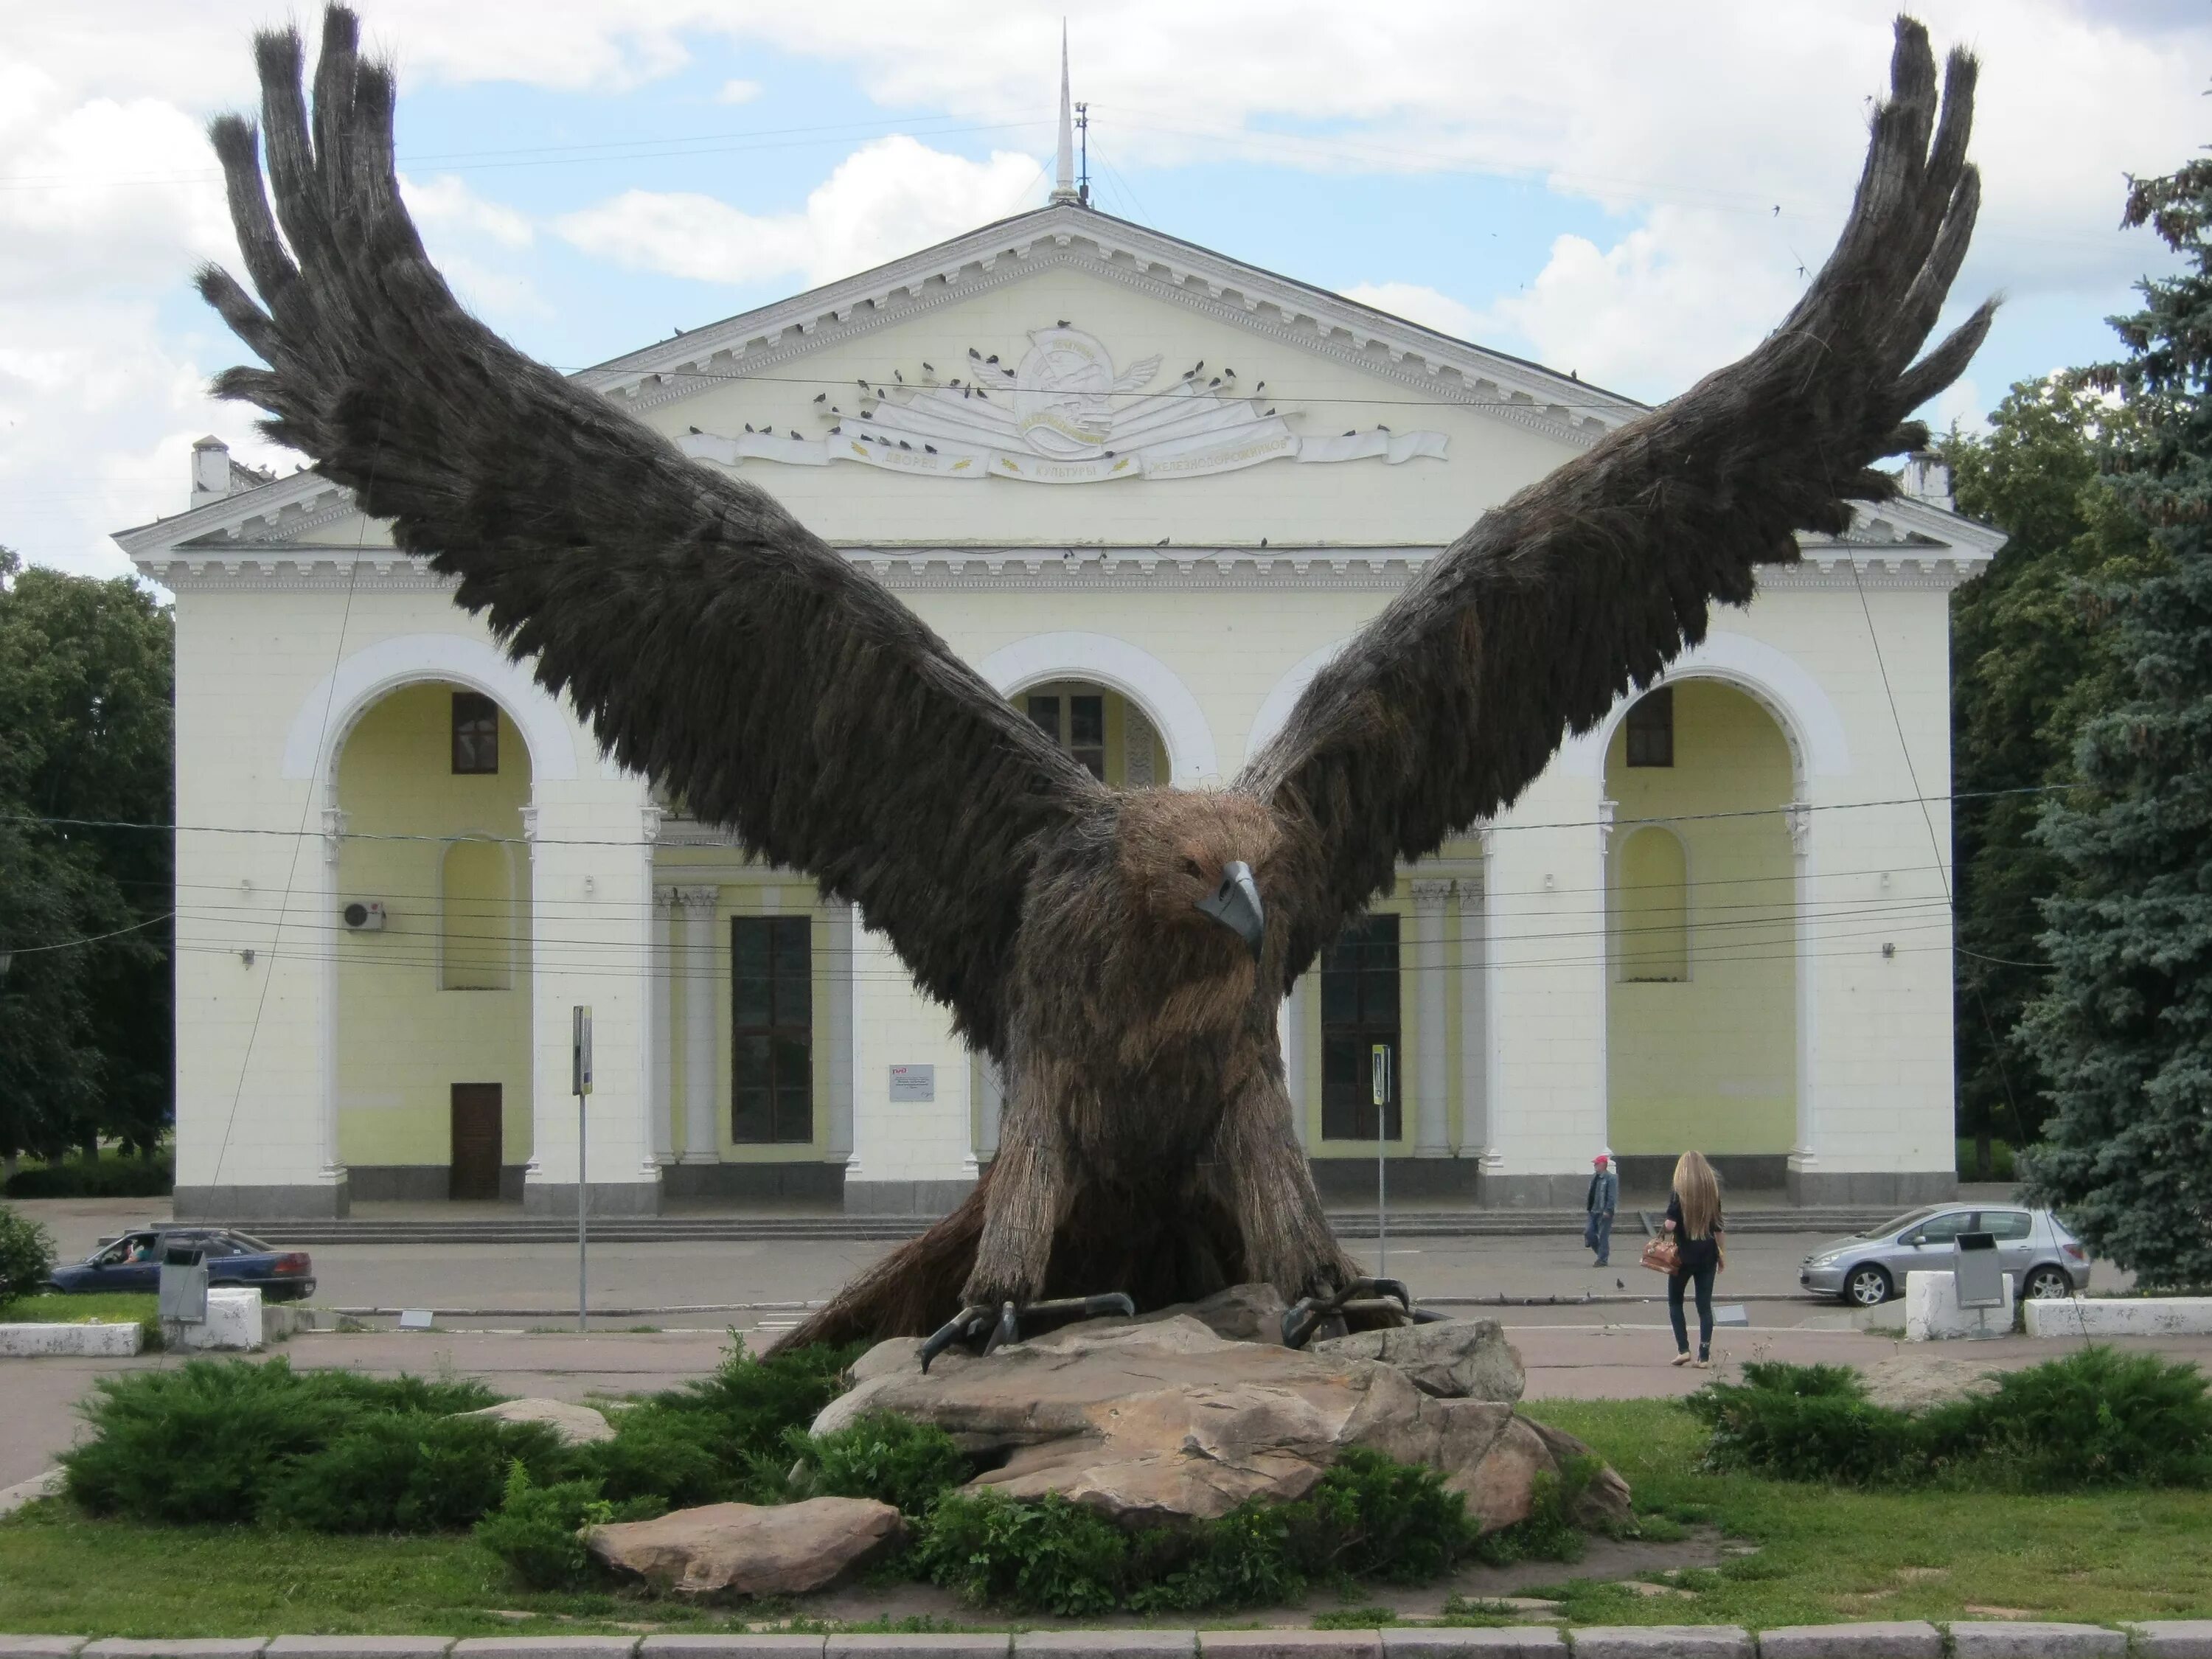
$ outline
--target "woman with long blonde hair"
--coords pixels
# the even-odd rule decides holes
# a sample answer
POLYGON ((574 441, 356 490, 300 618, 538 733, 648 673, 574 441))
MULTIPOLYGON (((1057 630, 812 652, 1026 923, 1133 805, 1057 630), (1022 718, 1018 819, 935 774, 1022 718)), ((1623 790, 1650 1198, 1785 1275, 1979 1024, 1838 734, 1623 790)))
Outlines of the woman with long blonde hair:
POLYGON ((1715 1274, 1725 1266, 1724 1229, 1718 1178, 1707 1159, 1695 1150, 1683 1152, 1675 1167, 1664 1225, 1677 1249, 1677 1265, 1668 1279, 1668 1314, 1678 1347, 1674 1365, 1710 1366, 1713 1322, 1712 1291, 1715 1274), (1699 1343, 1694 1361, 1690 1355, 1684 1306, 1685 1290, 1693 1285, 1699 1322, 1699 1343))

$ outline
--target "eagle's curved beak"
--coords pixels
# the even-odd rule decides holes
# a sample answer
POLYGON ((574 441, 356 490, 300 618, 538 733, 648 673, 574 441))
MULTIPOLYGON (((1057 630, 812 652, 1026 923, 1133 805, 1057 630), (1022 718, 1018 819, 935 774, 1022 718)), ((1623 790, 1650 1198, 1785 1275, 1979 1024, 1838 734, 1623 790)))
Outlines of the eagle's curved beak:
POLYGON ((1210 896, 1198 901, 1195 908, 1232 930, 1246 943, 1255 962, 1261 957, 1264 939, 1265 911, 1249 865, 1241 861, 1232 861, 1224 867, 1219 886, 1210 896))

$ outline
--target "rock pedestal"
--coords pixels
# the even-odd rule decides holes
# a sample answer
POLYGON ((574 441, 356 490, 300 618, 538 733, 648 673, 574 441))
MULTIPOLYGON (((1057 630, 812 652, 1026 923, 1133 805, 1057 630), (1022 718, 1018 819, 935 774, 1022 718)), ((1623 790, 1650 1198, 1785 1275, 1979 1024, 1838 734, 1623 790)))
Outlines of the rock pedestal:
MULTIPOLYGON (((1345 1451, 1358 1447, 1438 1470, 1487 1532, 1528 1515, 1535 1478, 1588 1451, 1577 1440, 1520 1418, 1510 1400, 1437 1397, 1392 1364, 1341 1348, 1311 1352, 1220 1337, 1194 1316, 1176 1316, 1149 1322, 1091 1322, 975 1359, 949 1352, 923 1375, 913 1340, 881 1344, 856 1366, 857 1386, 817 1417, 813 1432, 826 1433, 877 1411, 939 1425, 987 1469, 970 1486, 1028 1499, 1054 1492, 1127 1524, 1218 1517, 1247 1500, 1291 1501, 1304 1496, 1345 1451)), ((1518 1365, 1498 1333, 1438 1325, 1413 1333, 1417 1370, 1443 1386, 1481 1381, 1518 1397, 1518 1365)), ((1607 1469, 1581 1495, 1578 1520, 1599 1526, 1627 1519, 1628 1488, 1607 1469)))
POLYGON ((600 1411, 587 1406, 544 1398, 520 1398, 505 1401, 459 1415, 509 1422, 541 1424, 552 1429, 563 1443, 573 1445, 607 1441, 614 1437, 615 1430, 600 1411))
POLYGON ((762 1506, 729 1502, 680 1510, 648 1521, 605 1524, 586 1530, 585 1547, 600 1561, 681 1594, 794 1595, 823 1588, 896 1538, 903 1525, 897 1509, 866 1498, 817 1498, 787 1505, 762 1506))

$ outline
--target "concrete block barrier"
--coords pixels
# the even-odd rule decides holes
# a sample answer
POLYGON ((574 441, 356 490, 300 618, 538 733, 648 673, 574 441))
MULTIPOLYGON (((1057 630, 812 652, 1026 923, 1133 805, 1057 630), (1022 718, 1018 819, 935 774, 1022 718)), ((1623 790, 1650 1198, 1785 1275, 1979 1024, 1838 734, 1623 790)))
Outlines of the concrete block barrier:
POLYGON ((2112 1336, 2153 1336, 2212 1334, 2212 1297, 2038 1298, 2024 1304, 2026 1334, 2033 1337, 2075 1340, 2112 1336))
POLYGON ((1963 1621, 1950 1626, 1951 1647, 1957 1659, 2120 1659, 2127 1653, 2128 1639, 2123 1632, 2088 1625, 2026 1621, 1963 1621))
POLYGON ((834 1635, 827 1639, 826 1659, 891 1659, 892 1656, 938 1656, 939 1659, 1010 1659, 1012 1638, 1008 1632, 957 1634, 946 1633, 834 1635))
POLYGON ((1575 1659, 1753 1659, 1755 1647, 1748 1632, 1737 1626, 1604 1626, 1571 1630, 1567 1637, 1575 1659))
POLYGON ((690 1633, 647 1636, 640 1646, 640 1659, 822 1659, 828 1638, 825 1635, 795 1632, 731 1633, 723 1634, 690 1633))
POLYGON ((130 1357, 142 1352, 144 1330, 137 1323, 0 1323, 0 1358, 82 1357, 130 1357))
POLYGON ((1235 1659, 1380 1659, 1382 1652, 1379 1631, 1334 1631, 1303 1629, 1200 1632, 1199 1650, 1201 1655, 1235 1659))
POLYGON ((2145 1621, 2130 1626, 2137 1659, 2212 1659, 2212 1620, 2145 1621))
POLYGON ((1942 1636, 1933 1625, 1920 1620, 1786 1627, 1763 1632, 1757 1639, 1759 1659, 1942 1659, 1942 1636))
POLYGON ((1012 1649, 1016 1659, 1191 1659, 1197 1652, 1198 1638, 1195 1630, 1124 1629, 1080 1631, 1031 1631, 1016 1634, 1012 1649))
POLYGON ((453 1659, 631 1659, 639 1644, 638 1637, 589 1636, 546 1637, 486 1638, 471 1638, 457 1641, 453 1650, 453 1659))
POLYGON ((1380 1633, 1385 1659, 1566 1659, 1566 1644, 1559 1631, 1548 1626, 1504 1627, 1384 1627, 1380 1633))
POLYGON ((2002 1307, 1991 1309, 1962 1309, 1959 1304, 1955 1277, 1951 1272, 1911 1272, 1905 1274, 1906 1300, 1905 1331, 1909 1341, 2003 1337, 2011 1332, 2014 1316, 2014 1288, 2009 1275, 2002 1279, 2002 1307))
POLYGON ((271 1638, 264 1650, 263 1659, 445 1659, 455 1644, 455 1638, 445 1637, 351 1635, 324 1636, 289 1635, 271 1638))
POLYGON ((258 1659, 267 1645, 267 1638, 241 1638, 131 1639, 108 1638, 90 1642, 80 1650, 80 1659, 258 1659))

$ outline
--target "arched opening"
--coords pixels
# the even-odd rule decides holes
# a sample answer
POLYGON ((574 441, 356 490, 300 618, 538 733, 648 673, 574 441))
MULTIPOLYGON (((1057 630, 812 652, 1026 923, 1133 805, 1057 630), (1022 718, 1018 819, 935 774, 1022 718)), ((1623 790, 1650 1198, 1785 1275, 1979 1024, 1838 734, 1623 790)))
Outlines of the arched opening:
POLYGON ((1146 712, 1134 700, 1109 687, 1083 678, 1040 680, 1013 691, 1010 700, 1057 744, 1110 787, 1147 787, 1169 781, 1171 764, 1164 743, 1146 712))
POLYGON ((532 788, 532 757, 511 715, 485 692, 448 681, 406 684, 376 700, 351 724, 333 765, 334 800, 343 817, 329 938, 335 962, 335 1077, 338 1145, 356 1200, 518 1198, 531 1150, 531 874, 522 823, 532 788))
POLYGON ((1674 1159, 1687 1147, 1703 1151, 1735 1185, 1780 1188, 1796 1129, 1796 866, 1784 811, 1796 795, 1790 743, 1768 708, 1739 689, 1717 680, 1686 678, 1647 693, 1611 732, 1605 759, 1606 794, 1617 805, 1607 876, 1608 1137, 1632 1187, 1662 1190, 1674 1159))

